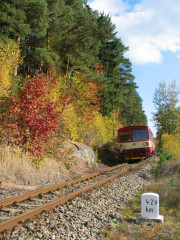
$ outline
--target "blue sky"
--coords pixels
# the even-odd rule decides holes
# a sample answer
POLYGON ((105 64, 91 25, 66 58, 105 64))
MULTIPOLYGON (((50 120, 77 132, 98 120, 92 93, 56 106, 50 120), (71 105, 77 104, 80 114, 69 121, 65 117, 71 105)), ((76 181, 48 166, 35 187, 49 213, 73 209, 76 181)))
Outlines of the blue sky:
POLYGON ((148 118, 148 124, 155 134, 156 132, 152 118, 152 113, 154 110, 153 98, 155 90, 158 87, 159 83, 163 81, 169 84, 175 80, 180 87, 180 0, 88 0, 89 4, 92 8, 110 15, 113 23, 116 25, 117 36, 122 39, 123 45, 130 47, 127 56, 130 60, 132 64, 132 71, 135 77, 135 81, 139 87, 138 91, 143 101, 143 108, 148 118))

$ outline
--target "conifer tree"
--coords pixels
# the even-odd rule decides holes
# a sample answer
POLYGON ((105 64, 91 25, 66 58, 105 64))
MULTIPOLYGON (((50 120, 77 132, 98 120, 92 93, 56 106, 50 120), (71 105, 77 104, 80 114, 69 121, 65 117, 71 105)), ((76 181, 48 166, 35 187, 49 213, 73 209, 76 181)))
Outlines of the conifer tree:
POLYGON ((82 0, 74 0, 72 1, 64 1, 64 3, 61 7, 61 11, 57 12, 57 17, 58 21, 54 22, 54 28, 50 30, 51 40, 51 46, 54 51, 58 53, 61 65, 61 69, 65 72, 69 71, 72 67, 76 70, 79 69, 81 70, 89 68, 97 62, 97 57, 96 59, 99 44, 99 40, 95 37, 95 33, 97 30, 97 17, 95 13, 88 6, 84 4, 82 0))
MULTIPOLYGON (((31 49, 35 47, 35 40, 33 46, 29 46, 27 43, 29 39, 39 38, 45 35, 47 28, 48 24, 47 11, 47 7, 46 0, 18 0, 20 1, 12 0, 5 0, 0 2, 0 20, 1 28, 0 37, 1 41, 7 41, 8 39, 12 39, 20 43, 20 47, 23 55, 27 55, 27 49, 31 50, 31 49)), ((15 76, 17 73, 17 65, 16 69, 15 76)))
POLYGON ((91 9, 86 0, 5 0, 0 2, 0 41, 6 41, 11 38, 20 44, 21 55, 23 56, 23 62, 19 69, 19 73, 26 75, 33 75, 35 70, 41 70, 44 72, 48 72, 51 66, 54 65, 58 73, 65 74, 68 78, 70 88, 71 90, 71 77, 75 76, 75 73, 80 73, 84 76, 81 80, 81 84, 93 82, 101 86, 100 96, 101 98, 101 113, 105 116, 111 115, 116 109, 120 109, 121 114, 119 119, 125 124, 129 124, 145 122, 146 118, 142 108, 142 101, 137 92, 137 87, 134 81, 134 77, 132 73, 131 62, 124 55, 128 48, 124 46, 120 39, 116 37, 115 26, 108 15, 102 14, 91 9), (101 75, 97 69, 97 65, 101 66, 101 75))
POLYGON ((1 30, 0 35, 1 33, 1 38, 10 38, 16 40, 20 43, 20 40, 25 38, 28 34, 32 34, 32 33, 37 36, 41 36, 45 34, 47 26, 46 15, 47 12, 46 5, 47 7, 46 0, 18 0, 20 1, 12 0, 4 0, 0 2, 0 18, 1 30))
POLYGON ((147 125, 147 118, 143 110, 142 109, 142 100, 137 92, 134 88, 129 88, 127 91, 126 95, 124 95, 124 98, 120 106, 120 121, 124 126, 133 125, 147 125))
POLYGON ((19 42, 21 38, 23 38, 28 34, 31 32, 30 26, 27 21, 26 14, 24 9, 28 2, 27 0, 23 1, 23 0, 18 1, 14 0, 4 0, 0 2, 0 19, 1 29, 0 33, 1 35, 1 39, 6 40, 4 39, 10 38, 18 41, 19 42))
POLYGON ((116 108, 119 108, 121 113, 120 119, 124 125, 142 124, 146 124, 147 120, 145 115, 142 109, 142 101, 136 90, 137 87, 134 81, 134 77, 132 73, 131 63, 130 63, 129 59, 125 58, 124 55, 128 48, 124 46, 120 39, 114 37, 103 45, 100 52, 99 57, 105 69, 104 87, 101 92, 101 96, 102 102, 101 100, 102 111, 103 115, 108 115, 112 112, 114 112, 116 108))

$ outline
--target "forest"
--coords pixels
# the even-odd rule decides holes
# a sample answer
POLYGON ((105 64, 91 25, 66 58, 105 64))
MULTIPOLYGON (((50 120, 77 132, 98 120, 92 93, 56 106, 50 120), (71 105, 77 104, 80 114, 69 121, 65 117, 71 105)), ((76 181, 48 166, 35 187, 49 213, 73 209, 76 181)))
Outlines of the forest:
POLYGON ((128 49, 117 35, 115 26, 112 22, 110 16, 91 9, 86 0, 2 0, 0 4, 0 123, 0 136, 1 144, 11 145, 17 145, 37 156, 46 154, 56 141, 68 139, 73 141, 82 142, 90 146, 101 145, 116 137, 117 128, 128 125, 142 125, 147 124, 146 116, 142 108, 142 100, 137 91, 137 87, 132 71, 131 61, 125 55, 128 49))

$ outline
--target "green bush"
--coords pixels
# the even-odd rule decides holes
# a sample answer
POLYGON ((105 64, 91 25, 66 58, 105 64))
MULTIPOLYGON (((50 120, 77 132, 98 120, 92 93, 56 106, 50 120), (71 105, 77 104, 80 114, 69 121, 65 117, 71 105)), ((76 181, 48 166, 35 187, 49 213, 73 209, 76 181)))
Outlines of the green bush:
POLYGON ((167 162, 168 161, 173 159, 174 155, 173 154, 169 154, 163 147, 160 149, 159 156, 160 158, 159 163, 167 162))
POLYGON ((151 172, 154 177, 157 178, 161 176, 162 174, 163 176, 164 168, 167 168, 163 165, 166 163, 172 160, 173 160, 173 154, 169 154, 162 146, 161 148, 158 155, 159 155, 159 161, 157 166, 156 167, 152 167, 152 168, 151 172))
POLYGON ((153 167, 151 171, 152 175, 156 178, 160 176, 160 167, 158 166, 154 167, 153 167))

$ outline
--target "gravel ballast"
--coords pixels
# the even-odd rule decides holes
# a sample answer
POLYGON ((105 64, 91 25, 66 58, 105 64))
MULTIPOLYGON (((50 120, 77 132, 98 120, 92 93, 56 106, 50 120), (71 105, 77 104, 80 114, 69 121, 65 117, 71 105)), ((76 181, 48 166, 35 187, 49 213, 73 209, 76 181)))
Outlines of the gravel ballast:
POLYGON ((19 240, 24 239, 38 239, 59 240, 64 239, 91 240, 104 239, 102 232, 111 227, 116 219, 120 218, 119 209, 123 207, 143 186, 149 184, 150 178, 150 172, 155 160, 150 160, 152 161, 142 166, 137 170, 125 176, 117 178, 112 182, 89 192, 68 202, 64 205, 56 207, 52 211, 40 214, 36 219, 27 222, 21 226, 15 227, 11 233, 10 239, 15 239, 19 240))

